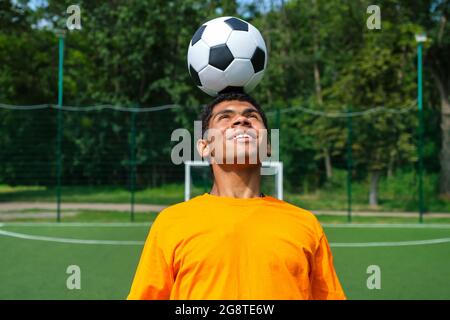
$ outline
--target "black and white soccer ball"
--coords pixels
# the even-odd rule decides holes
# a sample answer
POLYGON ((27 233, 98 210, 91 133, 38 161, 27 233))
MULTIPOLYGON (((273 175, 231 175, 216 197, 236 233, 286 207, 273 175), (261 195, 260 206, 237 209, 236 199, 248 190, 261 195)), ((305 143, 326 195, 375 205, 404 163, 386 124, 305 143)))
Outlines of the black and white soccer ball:
POLYGON ((249 92, 254 89, 263 77, 267 64, 268 57, 265 42, 259 31, 249 23, 234 17, 220 17, 204 23, 195 33, 190 42, 187 56, 189 72, 196 85, 203 91, 212 96, 227 92, 249 92))

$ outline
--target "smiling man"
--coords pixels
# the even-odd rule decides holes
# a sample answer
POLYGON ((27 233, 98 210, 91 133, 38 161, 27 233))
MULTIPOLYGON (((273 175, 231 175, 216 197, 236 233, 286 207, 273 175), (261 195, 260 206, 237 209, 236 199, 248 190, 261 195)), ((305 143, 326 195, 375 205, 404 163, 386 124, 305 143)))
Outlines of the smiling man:
POLYGON ((261 150, 271 150, 264 138, 268 126, 264 112, 250 96, 240 93, 230 93, 219 96, 206 106, 202 115, 203 138, 196 143, 199 154, 210 161, 214 179, 213 187, 210 192, 163 210, 154 221, 145 244, 128 299, 235 299, 244 300, 263 299, 346 299, 335 271, 332 256, 325 233, 314 215, 310 212, 261 193, 260 187, 261 173, 261 150))

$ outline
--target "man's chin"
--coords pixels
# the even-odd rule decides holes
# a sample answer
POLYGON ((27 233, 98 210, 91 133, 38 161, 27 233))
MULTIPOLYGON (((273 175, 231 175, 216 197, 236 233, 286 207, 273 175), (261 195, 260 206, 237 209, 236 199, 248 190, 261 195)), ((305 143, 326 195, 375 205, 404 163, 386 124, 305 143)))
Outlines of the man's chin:
POLYGON ((245 154, 246 155, 239 156, 239 155, 234 158, 230 158, 228 159, 224 158, 219 161, 215 160, 214 163, 220 165, 226 165, 247 166, 260 166, 261 162, 258 156, 245 154))

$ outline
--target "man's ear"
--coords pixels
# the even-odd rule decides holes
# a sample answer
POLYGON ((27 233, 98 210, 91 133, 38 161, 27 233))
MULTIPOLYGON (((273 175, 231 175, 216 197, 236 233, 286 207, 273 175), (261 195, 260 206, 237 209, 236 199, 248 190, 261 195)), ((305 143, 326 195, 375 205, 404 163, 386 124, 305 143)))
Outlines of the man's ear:
POLYGON ((210 150, 209 145, 207 141, 203 139, 199 139, 196 144, 197 151, 202 158, 202 161, 204 158, 208 158, 210 155, 210 150))

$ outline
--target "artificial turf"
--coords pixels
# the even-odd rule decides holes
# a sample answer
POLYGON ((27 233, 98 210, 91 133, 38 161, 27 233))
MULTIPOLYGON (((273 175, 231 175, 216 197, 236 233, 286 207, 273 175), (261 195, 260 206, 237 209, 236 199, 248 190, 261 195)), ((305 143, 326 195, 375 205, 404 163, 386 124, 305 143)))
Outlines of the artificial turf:
MULTIPOLYGON (((450 242, 420 245, 381 247, 333 247, 335 243, 396 242, 450 238, 450 226, 445 224, 428 227, 401 225, 354 227, 325 225, 325 230, 332 249, 336 269, 348 299, 450 299, 450 242), (367 282, 368 277, 367 268, 372 265, 380 266, 381 273, 381 289, 368 289, 367 282)), ((84 244, 63 243, 15 238, 0 234, 0 250, 1 254, 0 275, 0 299, 122 299, 126 298, 142 249, 142 244, 128 245, 84 244), (67 279, 70 275, 66 273, 68 265, 79 265, 81 272, 81 290, 69 290, 66 286, 67 279)), ((5 223, 0 230, 35 236, 43 236, 53 238, 127 241, 132 240, 143 242, 147 236, 149 224, 127 224, 112 226, 97 224, 33 224, 5 223)))

